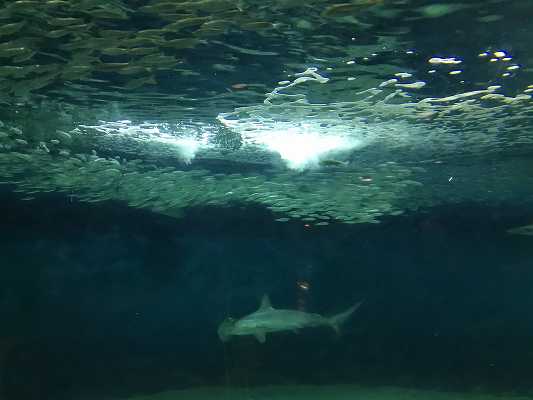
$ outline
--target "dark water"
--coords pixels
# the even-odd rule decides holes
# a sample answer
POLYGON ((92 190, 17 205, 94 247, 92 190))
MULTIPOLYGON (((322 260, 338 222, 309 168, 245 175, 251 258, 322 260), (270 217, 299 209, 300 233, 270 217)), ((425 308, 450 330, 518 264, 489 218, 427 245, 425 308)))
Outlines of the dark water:
POLYGON ((0 1, 0 400, 278 400, 324 400, 518 399, 515 395, 533 396, 533 229, 513 230, 533 223, 533 69, 531 0, 436 1, 430 0, 207 0, 19 1, 0 1), (263 295, 269 295, 274 307, 333 316, 362 301, 360 308, 342 327, 340 336, 327 326, 268 334, 263 345, 252 336, 238 336, 223 344, 216 331, 227 317, 241 318, 257 310, 263 295))
POLYGON ((533 209, 486 208, 467 204, 438 208, 399 218, 389 218, 379 225, 337 225, 306 228, 303 223, 275 224, 267 211, 257 208, 193 209, 180 221, 108 203, 95 207, 73 202, 62 196, 45 197, 35 202, 23 202, 3 191, 1 199, 4 213, 0 241, 2 259, 0 303, 2 318, 2 380, 6 399, 69 399, 81 394, 130 396, 137 393, 211 385, 252 386, 264 384, 330 383, 356 383, 421 387, 444 390, 531 391, 530 370, 533 354, 527 350, 533 333, 531 278, 531 259, 533 252, 530 237, 506 236, 505 230, 533 214, 533 209), (344 329, 341 338, 324 328, 269 335, 265 345, 250 337, 242 337, 223 345, 216 335, 216 327, 226 315, 242 316, 255 310, 263 293, 269 293, 274 306, 333 314, 364 298, 364 303, 344 329), (310 284, 308 292, 297 287, 302 280, 310 284))

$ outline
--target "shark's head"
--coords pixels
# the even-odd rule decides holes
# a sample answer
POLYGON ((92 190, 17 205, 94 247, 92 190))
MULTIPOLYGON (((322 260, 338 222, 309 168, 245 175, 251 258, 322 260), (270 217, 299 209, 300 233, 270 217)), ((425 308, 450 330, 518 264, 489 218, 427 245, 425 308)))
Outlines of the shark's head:
POLYGON ((228 317, 219 325, 218 330, 218 335, 221 341, 223 342, 227 342, 230 338, 233 332, 234 327, 236 320, 230 317, 228 317))

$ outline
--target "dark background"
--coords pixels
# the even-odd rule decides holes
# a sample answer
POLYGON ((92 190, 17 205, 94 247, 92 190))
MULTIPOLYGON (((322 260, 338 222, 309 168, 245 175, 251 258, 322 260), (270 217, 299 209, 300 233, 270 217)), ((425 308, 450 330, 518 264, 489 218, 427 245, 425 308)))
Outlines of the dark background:
POLYGON ((262 208, 191 209, 182 221, 112 203, 86 205, 61 196, 49 196, 25 203, 6 190, 0 193, 1 216, 0 223, 0 369, 3 394, 6 399, 70 399, 79 394, 121 395, 202 385, 237 385, 350 382, 468 390, 530 390, 533 366, 533 237, 507 235, 505 229, 533 222, 533 210, 463 204, 427 210, 408 216, 384 219, 380 225, 332 225, 324 227, 305 227, 303 223, 278 223, 262 208), (263 346, 251 337, 238 337, 223 347, 215 331, 226 315, 240 317, 255 310, 263 293, 269 293, 274 307, 299 308, 328 315, 340 312, 363 298, 365 302, 345 327, 342 337, 325 328, 269 335, 263 346), (297 282, 308 282, 310 291, 300 289, 297 282))

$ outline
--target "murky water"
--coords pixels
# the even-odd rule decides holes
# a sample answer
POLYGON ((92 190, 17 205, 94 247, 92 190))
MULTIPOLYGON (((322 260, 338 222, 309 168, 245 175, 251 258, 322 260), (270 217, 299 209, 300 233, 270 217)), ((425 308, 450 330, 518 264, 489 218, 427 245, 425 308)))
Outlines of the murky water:
MULTIPOLYGON (((286 238, 289 244, 312 232, 332 242, 327 254, 336 254, 335 243, 369 229, 387 229, 388 224, 410 224, 437 209, 472 207, 490 211, 476 217, 489 219, 498 225, 499 239, 486 239, 487 246, 505 246, 505 240, 530 240, 533 202, 532 126, 533 60, 531 20, 533 7, 529 0, 451 1, 398 0, 306 1, 205 0, 183 1, 154 0, 110 1, 74 0, 0 1, 0 181, 6 207, 15 216, 35 208, 72 207, 79 213, 111 207, 138 213, 130 218, 146 218, 185 229, 221 224, 232 213, 253 232, 258 219, 279 232, 300 232, 286 238), (205 209, 210 219, 193 219, 202 214, 205 209)), ((16 304, 17 289, 8 285, 3 291, 6 313, 16 304)), ((266 282, 247 294, 256 301, 271 288, 266 282)), ((349 295, 345 302, 335 302, 336 312, 359 299, 349 295)), ((107 216, 121 226, 123 216, 114 209, 107 216)), ((202 377, 196 386, 222 383, 202 377)), ((263 378, 254 383, 280 383, 278 379, 263 378)), ((359 383, 355 375, 337 380, 359 383)), ((18 229, 32 229, 25 218, 18 229)), ((6 397, 16 399, 15 389, 8 389, 6 397)), ((212 320, 212 341, 217 341, 215 324, 212 320)), ((68 265, 69 250, 60 261, 68 265)), ((241 296, 234 287, 230 299, 241 296)), ((360 287, 361 298, 371 290, 360 287)), ((374 244, 387 252, 387 243, 374 244)), ((157 239, 144 232, 149 243, 157 239)), ((13 257, 21 250, 5 251, 13 257)), ((16 225, 9 219, 6 231, 16 225)), ((6 379, 15 388, 13 375, 6 379)), ((240 316, 251 313, 250 306, 240 316)))

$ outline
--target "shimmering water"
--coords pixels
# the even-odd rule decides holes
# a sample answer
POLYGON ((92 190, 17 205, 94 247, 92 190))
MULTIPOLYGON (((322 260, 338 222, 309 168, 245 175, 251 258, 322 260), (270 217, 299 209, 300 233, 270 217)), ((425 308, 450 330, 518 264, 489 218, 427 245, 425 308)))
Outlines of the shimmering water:
POLYGON ((259 385, 352 384, 528 394, 523 377, 531 352, 526 345, 533 332, 527 311, 527 287, 519 286, 533 278, 527 269, 533 232, 532 111, 533 76, 530 23, 533 8, 529 0, 451 1, 399 0, 267 0, 142 0, 101 2, 89 0, 0 1, 0 186, 5 218, 0 248, 6 259, 0 294, 0 308, 9 326, 0 345, 4 395, 7 399, 133 396, 177 389, 216 386, 232 391, 259 385), (237 319, 255 311, 263 294, 270 293, 280 308, 332 315, 365 298, 344 337, 336 338, 307 330, 295 339, 276 332, 262 345, 244 337, 223 345, 216 334, 219 323, 230 314, 237 319), (471 316, 454 318, 459 300, 450 309, 444 298, 453 299, 456 289, 471 316), (410 288, 413 302, 393 307, 400 290, 393 279, 410 288), (95 372, 99 359, 107 365, 112 358, 118 375, 95 372), (56 366, 60 372, 32 381, 25 393, 22 382, 56 366), (406 337, 410 350, 420 338, 423 350, 397 355, 406 337), (408 334, 394 315, 411 312, 408 334), (454 328, 449 333, 433 319, 442 314, 454 328), (401 335, 385 340, 392 319, 401 335), (112 357, 103 354, 121 343, 128 343, 112 357), (291 362, 278 355, 287 353, 300 342, 291 362), (128 356, 133 345, 141 354, 134 363, 128 356), (469 303, 466 287, 480 290, 469 303), (461 358, 460 354, 479 341, 480 347, 461 358), (148 316, 137 335, 135 320, 148 316), (508 286, 484 286, 484 278, 508 286), (433 365, 423 353, 436 351, 433 365), (446 345, 427 338, 446 336, 446 345), (54 319, 57 329, 48 329, 46 319, 54 319), (181 338, 178 324, 188 327, 181 338), (489 348, 498 348, 492 362, 489 348))

